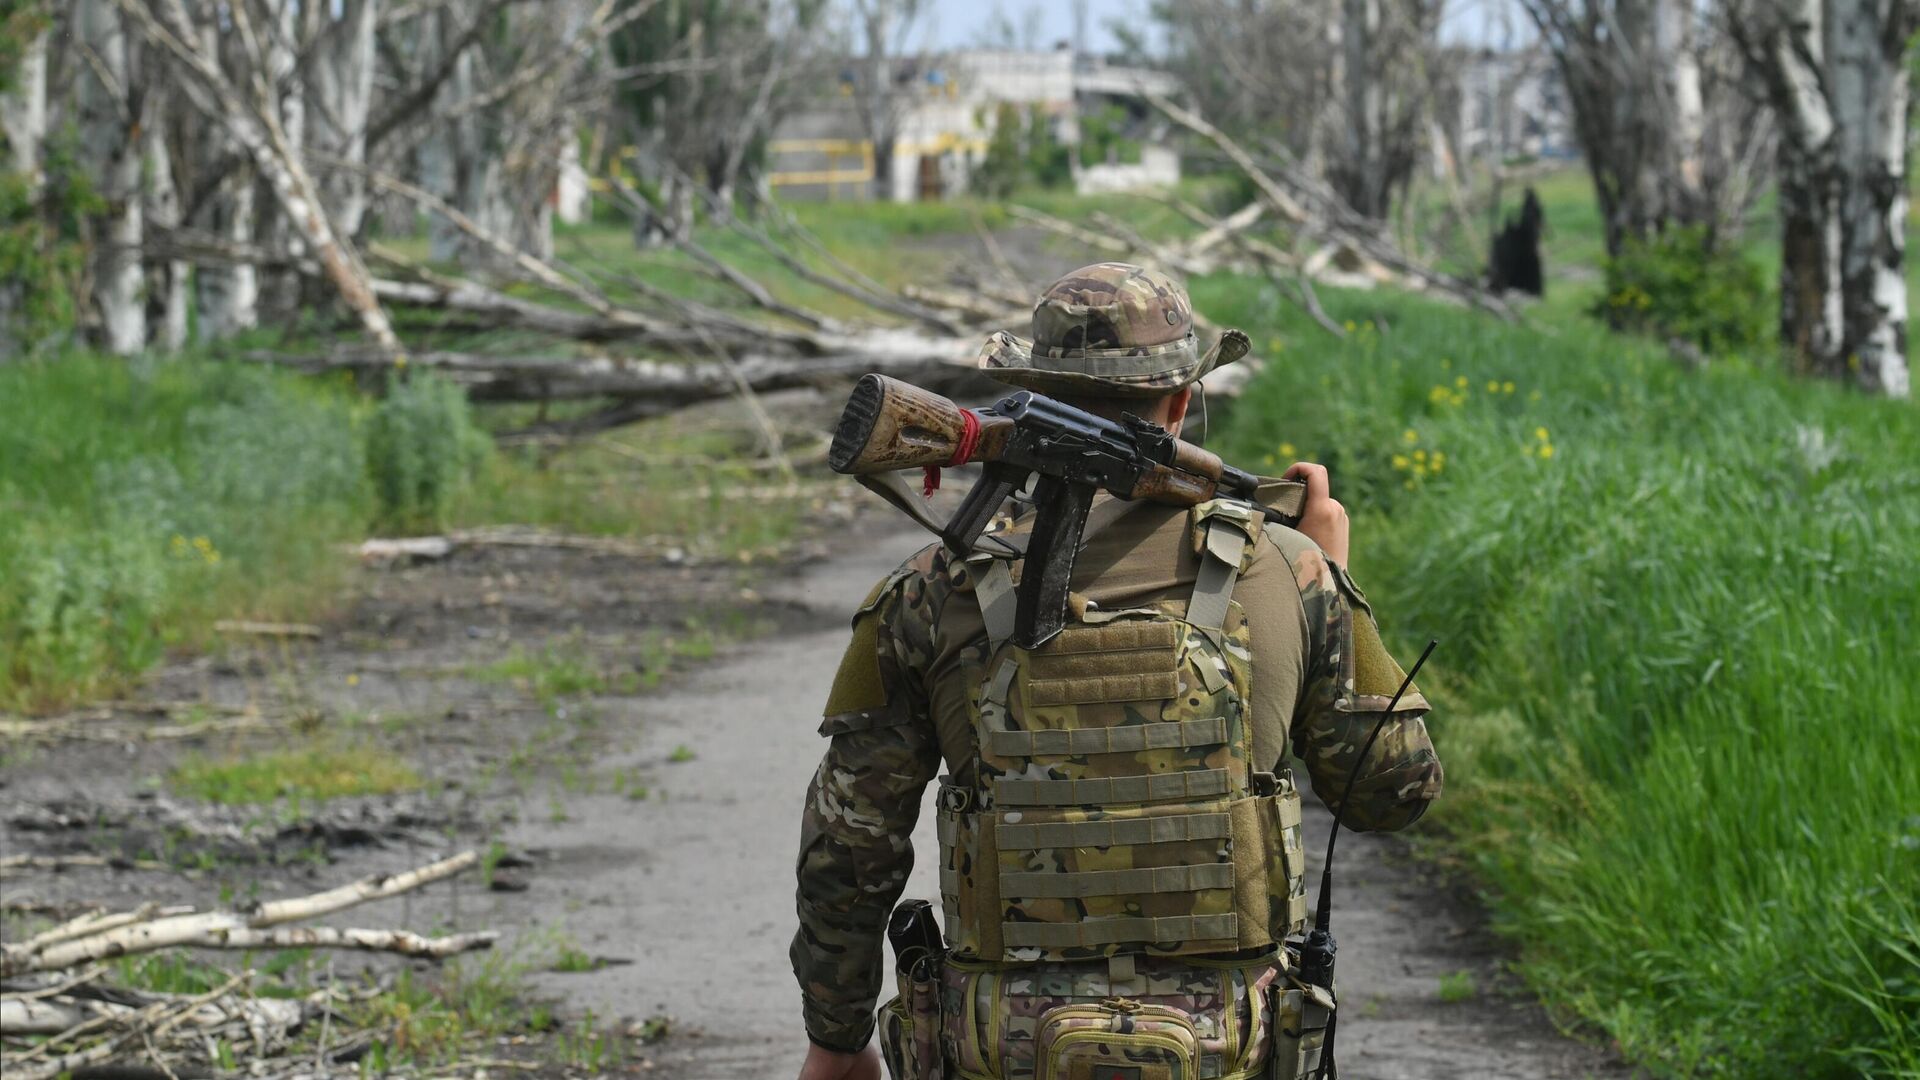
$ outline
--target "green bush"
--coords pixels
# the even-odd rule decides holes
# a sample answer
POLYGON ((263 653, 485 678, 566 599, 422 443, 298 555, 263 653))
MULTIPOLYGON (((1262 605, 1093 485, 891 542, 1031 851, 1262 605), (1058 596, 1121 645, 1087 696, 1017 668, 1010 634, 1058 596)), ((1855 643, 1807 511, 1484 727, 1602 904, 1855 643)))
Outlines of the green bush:
POLYGON ((143 365, 73 352, 0 367, 0 566, 0 707, 42 706, 112 689, 160 658, 168 647, 196 641, 214 618, 239 612, 268 618, 309 605, 332 586, 339 561, 331 546, 363 526, 369 511, 357 404, 348 392, 277 372, 188 360, 143 365))
POLYGON ((490 442, 476 424, 462 389, 437 376, 420 374, 394 383, 369 420, 366 457, 384 522, 399 527, 435 526, 443 523, 454 500, 464 491, 487 456, 490 442))
MULTIPOLYGON (((1355 570, 1402 649, 1436 636, 1442 644, 1422 681, 1439 705, 1432 725, 1449 777, 1433 819, 1494 888, 1497 924, 1520 942, 1522 969, 1551 1002, 1588 1018, 1659 1076, 1820 1077, 1920 1074, 1920 803, 1920 688, 1911 671, 1920 650, 1920 474, 1899 464, 1920 460, 1920 416, 1910 406, 1789 379, 1768 365, 1726 364, 1688 374, 1654 345, 1594 333, 1584 317, 1543 308, 1552 336, 1402 296, 1325 291, 1330 311, 1359 325, 1347 341, 1331 342, 1289 312, 1283 327, 1313 346, 1277 348, 1272 320, 1256 336, 1270 360, 1227 421, 1223 451, 1245 464, 1294 456, 1331 461, 1335 489, 1355 515, 1355 570), (1377 313, 1391 332, 1365 329, 1377 313)), ((1196 304, 1224 323, 1259 328, 1264 307, 1258 285, 1219 277, 1196 282, 1196 304)))
POLYGON ((1605 262, 1606 290, 1593 311, 1617 329, 1686 341, 1713 356, 1756 350, 1774 334, 1775 301, 1760 263, 1740 250, 1709 246, 1704 229, 1673 228, 1650 240, 1631 240, 1623 253, 1605 262))

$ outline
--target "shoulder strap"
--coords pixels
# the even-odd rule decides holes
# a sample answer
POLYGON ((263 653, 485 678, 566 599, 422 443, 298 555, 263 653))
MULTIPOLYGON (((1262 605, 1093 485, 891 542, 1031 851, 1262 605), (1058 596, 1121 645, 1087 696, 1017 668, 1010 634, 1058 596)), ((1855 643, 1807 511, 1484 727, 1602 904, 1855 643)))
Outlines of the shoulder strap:
POLYGON ((1195 508, 1195 528, 1202 531, 1195 538, 1201 542, 1201 561, 1187 609, 1187 622, 1204 629, 1217 630, 1223 628, 1234 588, 1253 535, 1260 526, 1255 512, 1241 504, 1224 503, 1216 500, 1195 508))

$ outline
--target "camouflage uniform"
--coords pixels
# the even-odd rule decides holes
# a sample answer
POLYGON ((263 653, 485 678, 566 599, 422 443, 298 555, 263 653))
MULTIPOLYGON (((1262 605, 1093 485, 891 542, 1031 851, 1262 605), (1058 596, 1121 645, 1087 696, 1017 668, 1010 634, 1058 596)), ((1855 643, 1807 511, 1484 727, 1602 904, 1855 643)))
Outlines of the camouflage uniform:
MULTIPOLYGON (((859 611, 821 731, 832 740, 807 794, 798 867, 800 928, 791 949, 810 1038, 830 1050, 855 1051, 868 1043, 884 978, 882 930, 912 867, 911 839, 924 791, 946 763, 952 784, 968 786, 983 766, 973 719, 989 654, 974 565, 933 544, 877 584, 859 611)), ((1443 774, 1422 720, 1428 703, 1415 691, 1407 695, 1363 762, 1358 749, 1387 703, 1378 676, 1356 678, 1356 657, 1378 647, 1365 601, 1344 572, 1302 534, 1271 522, 1260 529, 1240 572, 1228 648, 1250 659, 1253 682, 1245 717, 1255 769, 1278 771, 1288 747, 1307 764, 1316 792, 1331 800, 1358 773, 1345 821, 1357 830, 1399 829, 1415 821, 1440 790, 1443 774)), ((1163 393, 1238 355, 1230 341, 1203 354, 1195 345, 1185 296, 1158 276, 1107 263, 1063 278, 1083 304, 1043 304, 1035 319, 1039 339, 1057 343, 1104 311, 1100 294, 1147 293, 1148 300, 1074 338, 1093 345, 1046 362, 1057 369, 1088 353, 1099 374, 1065 373, 1068 393, 1163 393)), ((1072 588, 1105 612, 1186 599, 1199 570, 1186 510, 1148 504, 1092 538, 1076 562, 1072 588)), ((1262 989, 1273 973, 1174 963, 1176 958, 1141 960, 1146 1000, 1170 1000, 1202 1009, 1235 1000, 1253 1002, 1197 1034, 1204 1052, 1226 1056, 1273 1022, 1262 989)), ((1083 968, 1044 962, 997 981, 999 1039, 1010 1055, 984 1072, 1023 1076, 1033 1068, 1020 1049, 1039 1007, 1073 1000, 1083 968)), ((1060 392, 1063 372, 1033 368, 1034 347, 1005 334, 989 341, 984 365, 1038 390, 1060 392)), ((950 1013, 981 990, 962 953, 943 978, 950 1013)), ((1083 996, 1097 1000, 1105 989, 1088 985, 1083 996)))

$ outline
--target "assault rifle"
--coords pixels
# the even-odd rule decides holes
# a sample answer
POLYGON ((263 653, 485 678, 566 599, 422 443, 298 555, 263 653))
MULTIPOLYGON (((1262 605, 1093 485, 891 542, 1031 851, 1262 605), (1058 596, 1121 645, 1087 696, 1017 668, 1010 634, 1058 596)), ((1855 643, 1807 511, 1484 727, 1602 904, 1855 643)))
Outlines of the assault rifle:
POLYGON ((827 458, 831 469, 855 476, 940 535, 947 548, 959 555, 971 553, 1002 503, 1036 476, 1032 495, 1037 511, 1017 594, 1014 643, 1035 649, 1065 626, 1072 569, 1095 492, 1103 489, 1122 499, 1192 506, 1222 495, 1252 501, 1265 494, 1270 504, 1259 507, 1269 519, 1295 526, 1305 501, 1303 483, 1265 481, 1137 416, 1111 420, 1029 391, 1016 392, 987 409, 966 409, 935 393, 879 374, 863 375, 843 411, 827 458), (891 485, 879 481, 887 474, 917 468, 929 471, 929 491, 936 485, 939 468, 982 462, 984 474, 945 526, 931 522, 896 477, 891 485))

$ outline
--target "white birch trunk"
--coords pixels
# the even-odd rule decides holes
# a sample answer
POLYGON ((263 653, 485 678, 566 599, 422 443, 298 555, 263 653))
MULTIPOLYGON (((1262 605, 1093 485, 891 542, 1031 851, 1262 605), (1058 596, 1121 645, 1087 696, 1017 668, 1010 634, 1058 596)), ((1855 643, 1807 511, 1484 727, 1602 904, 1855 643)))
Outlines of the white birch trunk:
POLYGON ((40 151, 47 132, 47 33, 43 31, 25 47, 10 90, 0 96, 0 129, 4 130, 9 149, 8 169, 29 178, 30 189, 37 192, 41 181, 40 151))
POLYGON ((1900 398, 1911 395, 1911 368, 1907 353, 1907 296, 1903 273, 1907 196, 1906 122, 1911 87, 1904 52, 1920 16, 1911 0, 1762 0, 1739 25, 1743 46, 1782 120, 1779 160, 1782 233, 1781 338, 1810 371, 1853 380, 1864 389, 1900 398))
POLYGON ((1911 87, 1904 46, 1912 35, 1912 0, 1830 0, 1828 11, 1828 93, 1836 125, 1836 150, 1842 178, 1837 198, 1844 361, 1865 389, 1902 398, 1911 394, 1911 370, 1907 350, 1907 291, 1903 271, 1907 207, 1907 117, 1911 87), (1904 24, 1897 21, 1902 8, 1909 12, 1904 24))
MULTIPOLYGON (((258 277, 254 265, 236 262, 201 265, 195 275, 198 310, 198 335, 202 341, 215 341, 258 326, 258 277)), ((218 238, 243 246, 253 246, 257 236, 255 175, 251 167, 242 167, 221 178, 221 188, 199 211, 192 225, 218 238)), ((197 153, 201 162, 215 163, 246 155, 243 149, 218 123, 202 126, 197 153)), ((218 28, 209 24, 200 30, 199 52, 227 68, 218 28)))
POLYGON ((369 284, 369 278, 352 246, 338 237, 316 195, 317 188, 272 110, 255 111, 226 79, 208 53, 195 47, 197 38, 181 0, 168 0, 164 7, 168 24, 163 26, 139 0, 113 0, 155 44, 171 53, 180 76, 179 86, 205 115, 218 121, 247 153, 286 217, 300 232, 306 250, 382 352, 395 360, 404 359, 404 350, 369 284))
MULTIPOLYGON (((148 272, 149 317, 152 322, 152 344, 168 352, 179 351, 186 343, 188 332, 189 279, 190 267, 185 260, 167 259, 150 266, 148 272)), ((149 121, 142 129, 147 180, 144 193, 146 218, 156 228, 173 229, 181 225, 181 207, 173 171, 173 164, 163 124, 149 121)))
MULTIPOLYGON (((334 25, 319 30, 323 35, 310 69, 309 92, 313 105, 307 124, 308 144, 326 156, 358 165, 365 163, 367 131, 375 65, 375 30, 379 9, 379 0, 341 0, 334 25)), ((368 203, 364 177, 357 169, 328 169, 320 178, 322 198, 339 230, 348 237, 359 234, 368 203)), ((323 8, 313 8, 324 19, 335 19, 332 12, 323 8)))
POLYGON ((142 156, 136 116, 131 115, 128 93, 131 45, 126 27, 112 0, 78 0, 73 14, 73 33, 90 47, 99 64, 81 64, 74 80, 82 161, 107 207, 95 220, 92 298, 104 347, 119 355, 133 355, 145 346, 147 336, 140 251, 143 238, 141 183, 142 156))
MULTIPOLYGON (((300 41, 300 0, 266 0, 275 25, 260 27, 265 53, 265 75, 268 86, 281 88, 278 100, 279 123, 289 147, 297 154, 306 146, 307 113, 305 79, 288 79, 295 69, 297 57, 291 45, 300 41)), ((255 198, 260 220, 256 230, 271 249, 288 251, 297 258, 307 254, 301 230, 275 198, 255 198)), ((260 299, 271 310, 288 314, 302 307, 302 279, 295 271, 276 269, 260 272, 260 299)))

